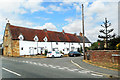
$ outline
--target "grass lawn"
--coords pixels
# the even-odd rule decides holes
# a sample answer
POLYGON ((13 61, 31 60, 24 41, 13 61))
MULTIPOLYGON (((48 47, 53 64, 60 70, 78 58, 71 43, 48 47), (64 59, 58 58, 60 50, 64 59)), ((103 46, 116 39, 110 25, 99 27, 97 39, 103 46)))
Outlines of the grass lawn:
POLYGON ((111 63, 99 62, 93 62, 90 60, 83 60, 84 62, 97 66, 108 69, 118 71, 120 71, 120 65, 119 64, 111 63))

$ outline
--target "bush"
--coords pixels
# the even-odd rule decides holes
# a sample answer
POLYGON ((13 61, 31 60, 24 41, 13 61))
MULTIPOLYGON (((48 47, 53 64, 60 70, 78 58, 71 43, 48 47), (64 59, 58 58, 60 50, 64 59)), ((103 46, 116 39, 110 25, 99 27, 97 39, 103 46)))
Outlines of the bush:
POLYGON ((48 51, 49 50, 45 50, 45 57, 47 55, 48 51))
POLYGON ((116 49, 119 50, 120 50, 120 44, 119 42, 116 46, 116 49))

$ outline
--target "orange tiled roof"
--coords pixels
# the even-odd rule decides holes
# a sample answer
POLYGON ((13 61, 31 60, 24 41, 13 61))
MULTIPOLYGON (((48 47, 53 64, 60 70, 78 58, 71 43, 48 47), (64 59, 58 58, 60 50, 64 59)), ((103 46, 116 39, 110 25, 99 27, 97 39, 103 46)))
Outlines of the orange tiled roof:
POLYGON ((36 34, 39 39, 39 42, 44 42, 44 40, 42 40, 46 37, 45 36, 48 38, 48 42, 80 42, 80 40, 77 36, 73 34, 60 32, 50 31, 47 30, 47 31, 35 29, 26 28, 24 27, 20 27, 12 25, 9 26, 10 30, 10 31, 12 35, 12 39, 17 39, 17 41, 19 36, 21 33, 24 37, 24 40, 30 41, 34 41, 34 38, 36 34))

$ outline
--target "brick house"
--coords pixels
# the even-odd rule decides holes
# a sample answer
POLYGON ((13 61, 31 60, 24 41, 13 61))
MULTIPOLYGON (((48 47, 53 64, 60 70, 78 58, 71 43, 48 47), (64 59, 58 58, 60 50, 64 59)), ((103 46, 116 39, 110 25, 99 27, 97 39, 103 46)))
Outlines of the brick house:
MULTIPOLYGON (((80 48, 82 44, 80 40, 80 37, 82 36, 78 36, 75 34, 65 33, 64 30, 61 32, 52 31, 48 31, 47 29, 40 30, 36 29, 33 29, 22 27, 12 25, 9 23, 7 23, 6 26, 3 39, 3 55, 6 56, 15 56, 32 55, 41 54, 45 52, 45 50, 52 51, 56 51, 54 50, 61 51, 66 54, 70 51, 76 51, 80 48)), ((91 46, 91 45, 90 41, 89 43, 86 43, 87 48, 88 47, 91 46)))

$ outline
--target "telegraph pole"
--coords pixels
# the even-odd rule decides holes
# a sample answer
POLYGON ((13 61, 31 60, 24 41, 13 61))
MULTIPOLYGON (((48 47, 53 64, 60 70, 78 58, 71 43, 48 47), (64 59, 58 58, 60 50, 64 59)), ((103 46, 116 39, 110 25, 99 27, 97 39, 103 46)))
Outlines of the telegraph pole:
POLYGON ((82 3, 82 21, 83 33, 82 38, 83 36, 83 48, 84 60, 86 59, 85 56, 85 46, 84 33, 84 7, 82 3))

